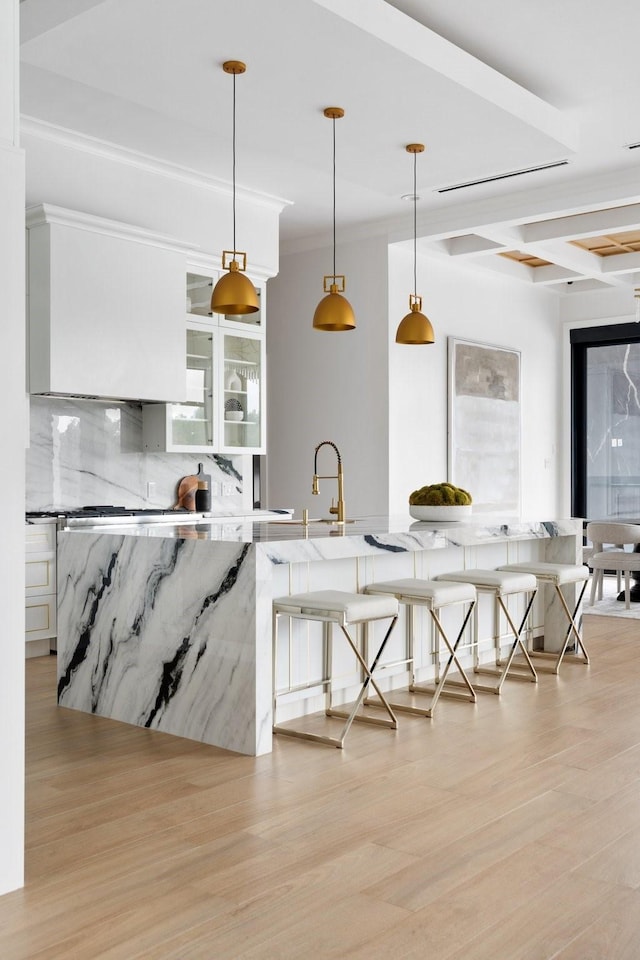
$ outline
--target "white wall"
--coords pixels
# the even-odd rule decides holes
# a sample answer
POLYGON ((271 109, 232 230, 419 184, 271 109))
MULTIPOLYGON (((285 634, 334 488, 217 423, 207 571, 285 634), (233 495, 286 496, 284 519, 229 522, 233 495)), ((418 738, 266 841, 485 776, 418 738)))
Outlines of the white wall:
MULTIPOLYGON (((323 275, 332 271, 331 250, 307 252, 283 257, 279 276, 268 282, 267 299, 268 446, 266 504, 284 507, 309 508, 311 514, 328 516, 327 509, 336 493, 336 481, 321 480, 319 497, 311 497, 314 449, 323 440, 333 441, 339 448, 344 464, 347 516, 386 515, 388 499, 388 377, 386 340, 387 320, 387 242, 376 238, 337 248, 336 270, 346 273, 346 296, 355 311, 356 330, 331 333, 312 329, 313 312, 323 295, 323 275)), ((319 472, 335 474, 335 457, 328 448, 319 452, 319 472)))
MULTIPOLYGON (((408 494, 418 486, 447 478, 447 336, 512 347, 522 352, 522 514, 532 517, 551 516, 560 509, 561 367, 561 332, 557 294, 437 259, 420 259, 418 290, 437 334, 434 346, 395 345, 396 326, 408 310, 408 297, 413 287, 411 250, 387 245, 386 238, 374 238, 338 247, 337 269, 347 272, 348 294, 359 322, 355 332, 325 333, 312 330, 312 315, 320 297, 323 271, 329 269, 330 250, 308 252, 282 257, 280 275, 268 284, 268 502, 273 505, 306 507, 323 515, 334 491, 332 481, 322 483, 319 504, 310 494, 314 446, 323 439, 336 441, 344 459, 347 514, 354 516, 407 513, 408 494)), ((323 450, 322 473, 332 466, 330 455, 323 450)))
POLYGON ((521 351, 522 411, 522 515, 531 518, 554 515, 560 508, 562 412, 561 405, 561 328, 559 320, 559 299, 556 293, 441 259, 419 257, 417 291, 423 298, 423 311, 433 323, 436 339, 434 345, 412 346, 394 344, 396 326, 408 310, 408 296, 413 287, 413 253, 404 247, 391 246, 389 251, 390 449, 390 512, 406 511, 408 494, 417 487, 447 479, 447 340, 449 336, 512 348, 521 351))
MULTIPOLYGON (((232 247, 232 192, 200 175, 78 136, 65 135, 62 131, 26 120, 23 125, 22 142, 26 153, 27 173, 27 206, 48 203, 146 228, 199 246, 203 253, 212 255, 212 265, 217 265, 223 249, 232 247)), ((248 191, 239 191, 237 199, 237 245, 247 253, 247 267, 258 279, 270 276, 278 271, 278 239, 280 203, 248 191)))
POLYGON ((0 552, 0 609, 3 613, 0 640, 0 752, 2 767, 0 779, 0 895, 16 888, 24 883, 24 523, 24 453, 26 434, 25 364, 24 355, 25 321, 24 244, 24 157, 18 146, 17 128, 18 0, 0 0, 0 180, 0 304, 2 319, 0 326, 0 403, 4 412, 2 419, 2 456, 0 460, 0 494, 3 504, 3 531, 0 552))

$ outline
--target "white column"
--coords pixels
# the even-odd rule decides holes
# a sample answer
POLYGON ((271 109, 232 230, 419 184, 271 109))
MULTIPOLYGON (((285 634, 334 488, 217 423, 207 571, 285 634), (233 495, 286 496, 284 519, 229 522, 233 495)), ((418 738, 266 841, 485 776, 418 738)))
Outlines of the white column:
POLYGON ((1 425, 0 494, 3 504, 3 530, 0 545, 0 610, 3 616, 0 631, 0 754, 2 767, 0 779, 0 895, 24 884, 24 484, 24 453, 26 434, 24 226, 25 189, 24 156, 18 145, 19 0, 0 0, 0 397, 1 425))

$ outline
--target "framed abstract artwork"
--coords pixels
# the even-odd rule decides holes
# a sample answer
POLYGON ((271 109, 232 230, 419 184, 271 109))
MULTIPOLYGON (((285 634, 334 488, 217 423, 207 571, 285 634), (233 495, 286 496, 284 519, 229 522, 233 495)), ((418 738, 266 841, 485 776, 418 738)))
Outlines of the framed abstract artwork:
POLYGON ((474 513, 495 513, 501 515, 518 515, 520 511, 521 467, 521 360, 519 352, 508 348, 448 337, 448 473, 450 482, 465 489, 472 495, 474 513))

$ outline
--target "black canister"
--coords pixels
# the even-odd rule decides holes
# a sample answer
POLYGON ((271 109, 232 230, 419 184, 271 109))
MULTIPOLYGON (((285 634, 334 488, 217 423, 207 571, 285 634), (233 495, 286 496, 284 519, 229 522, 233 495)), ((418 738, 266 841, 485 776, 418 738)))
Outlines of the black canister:
POLYGON ((209 512, 211 508, 211 496, 207 481, 198 481, 195 496, 195 506, 196 512, 209 512))
POLYGON ((199 512, 209 512, 211 509, 211 475, 204 472, 204 464, 199 462, 196 477, 198 484, 196 490, 196 504, 195 509, 199 512), (203 504, 201 507, 199 504, 203 504))

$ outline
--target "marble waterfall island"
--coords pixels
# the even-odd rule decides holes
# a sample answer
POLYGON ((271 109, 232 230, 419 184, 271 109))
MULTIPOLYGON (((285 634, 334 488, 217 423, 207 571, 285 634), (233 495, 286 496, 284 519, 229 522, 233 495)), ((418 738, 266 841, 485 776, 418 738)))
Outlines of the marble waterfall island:
MULTIPOLYGON (((574 519, 526 522, 481 519, 455 525, 415 523, 406 517, 365 519, 343 526, 316 524, 208 521, 191 526, 172 524, 85 528, 58 534, 58 704, 251 755, 269 752, 272 738, 272 598, 290 593, 330 587, 358 591, 368 581, 408 576, 432 576, 447 570, 532 559, 546 559, 575 563, 581 555, 582 522, 574 519)), ((550 594, 545 611, 545 647, 552 649, 562 640, 562 621, 550 594)), ((289 717, 320 710, 322 701, 317 692, 303 691, 288 703, 289 717)), ((293 664, 303 682, 319 665, 297 656, 278 658, 293 664)), ((359 682, 353 664, 343 663, 345 700, 359 682)), ((301 648, 317 659, 321 644, 309 643, 303 635, 301 648)), ((277 638, 284 649, 292 638, 289 634, 277 638)), ((394 642, 403 643, 400 624, 394 642)))

